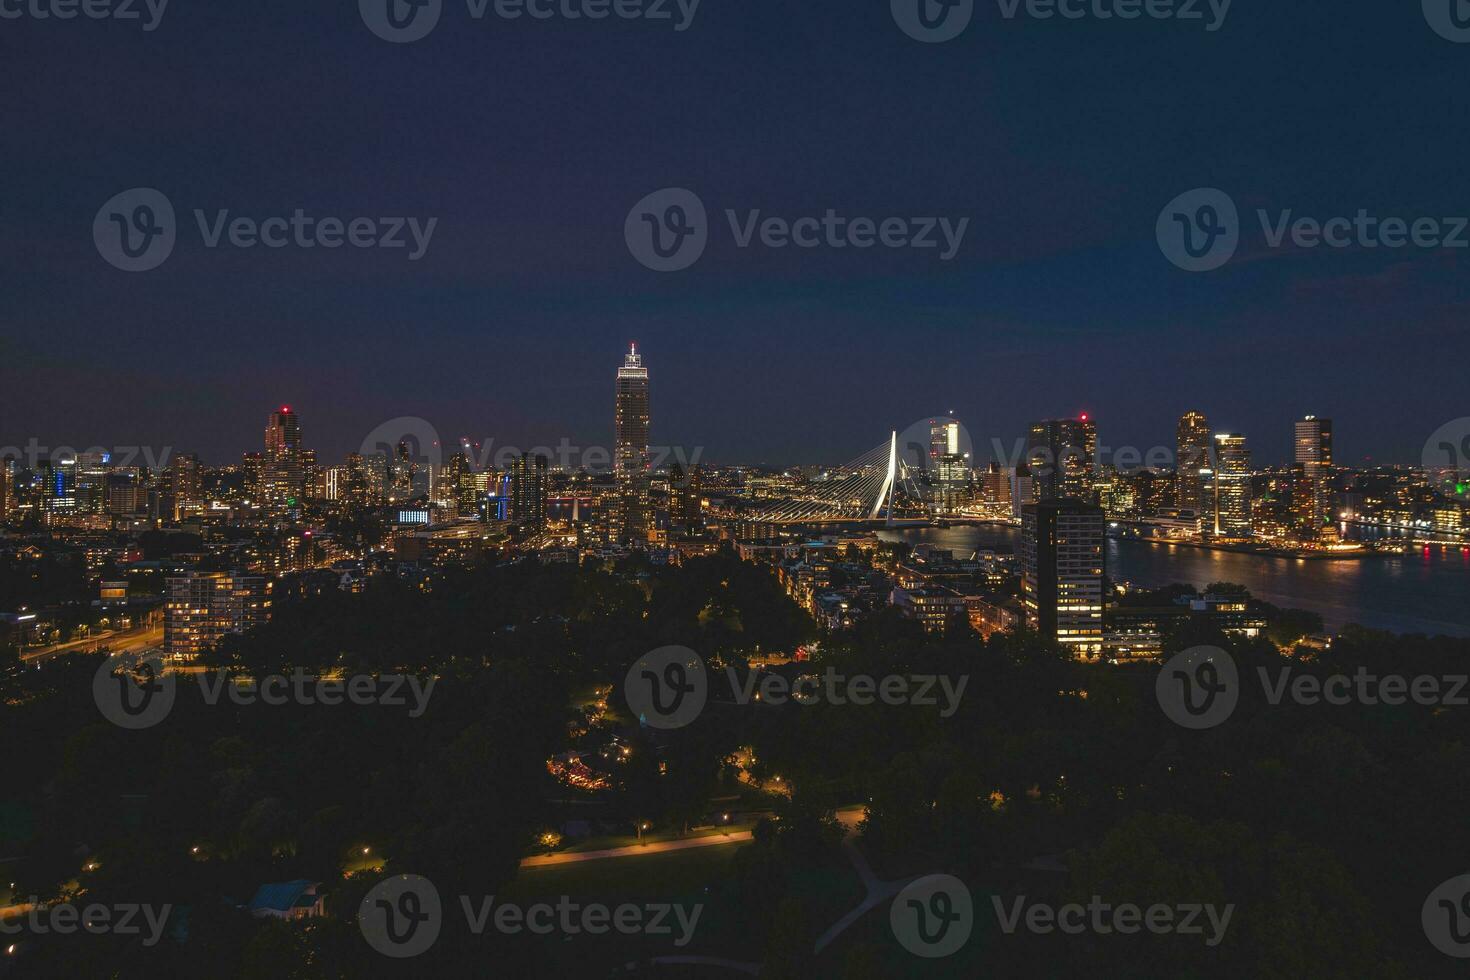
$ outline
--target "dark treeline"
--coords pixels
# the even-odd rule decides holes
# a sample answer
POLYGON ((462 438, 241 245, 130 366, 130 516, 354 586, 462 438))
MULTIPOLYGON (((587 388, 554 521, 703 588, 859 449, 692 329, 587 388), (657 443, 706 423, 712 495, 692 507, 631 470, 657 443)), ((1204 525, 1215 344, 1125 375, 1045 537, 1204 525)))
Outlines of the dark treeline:
POLYGON ((590 683, 618 685, 637 657, 664 644, 689 645, 712 665, 711 704, 695 723, 666 737, 624 726, 633 757, 608 795, 612 811, 676 831, 692 823, 731 779, 730 754, 753 748, 753 775, 792 786, 710 901, 771 975, 885 976, 917 966, 863 940, 838 944, 813 962, 809 944, 836 917, 811 898, 813 883, 846 873, 833 807, 866 804, 861 846, 884 878, 944 870, 971 883, 978 922, 994 922, 989 895, 1045 894, 1050 900, 1236 904, 1235 920, 1217 948, 1190 937, 1003 935, 990 925, 972 943, 977 952, 914 975, 961 975, 978 966, 995 976, 1218 977, 1447 977, 1455 964, 1424 941, 1419 908, 1434 885, 1470 869, 1462 817, 1470 800, 1465 708, 1270 704, 1255 673, 1452 675, 1465 672, 1470 643, 1351 630, 1311 661, 1287 658, 1267 639, 1233 639, 1197 625, 1170 639, 1171 650, 1209 643, 1231 652, 1245 681, 1241 705, 1223 726, 1195 733, 1171 724, 1154 699, 1159 666, 1078 664, 1029 633, 982 640, 964 626, 936 636, 886 610, 844 633, 821 636, 764 569, 725 555, 672 568, 515 565, 455 573, 427 593, 381 578, 364 591, 281 603, 268 627, 222 644, 211 664, 250 676, 296 671, 435 675, 434 696, 420 719, 388 706, 208 705, 182 677, 175 709, 158 727, 129 733, 102 721, 90 697, 97 659, 71 658, 22 676, 2 714, 6 752, 2 857, 16 856, 17 892, 51 897, 79 883, 89 901, 187 905, 186 938, 149 949, 115 936, 38 938, 15 975, 289 977, 484 975, 487 961, 529 977, 604 970, 553 941, 469 935, 451 925, 431 952, 401 964, 369 951, 352 924, 358 900, 383 873, 422 873, 445 894, 493 895, 515 879, 517 863, 549 816, 547 757, 565 747, 571 692, 590 683), (817 640, 813 663, 777 671, 836 670, 845 675, 938 674, 967 683, 956 711, 910 705, 735 705, 724 672, 756 652, 788 652, 817 640), (303 927, 258 924, 234 910, 260 883, 298 878, 326 882, 332 918, 303 927), (369 845, 386 868, 342 878, 348 852, 369 845), (1037 878, 1038 858, 1061 870, 1037 878))

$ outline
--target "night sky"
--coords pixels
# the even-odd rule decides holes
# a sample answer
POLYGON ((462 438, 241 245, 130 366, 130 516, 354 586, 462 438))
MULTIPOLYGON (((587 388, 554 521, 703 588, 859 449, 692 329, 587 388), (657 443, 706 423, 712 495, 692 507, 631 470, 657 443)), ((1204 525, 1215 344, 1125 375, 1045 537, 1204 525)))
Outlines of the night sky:
POLYGON ((652 369, 653 442, 704 447, 707 460, 783 463, 849 460, 924 415, 953 409, 978 443, 1017 437, 1030 420, 1091 412, 1105 444, 1171 445, 1178 414, 1197 407, 1221 430, 1245 432, 1262 464, 1287 457, 1293 418, 1310 412, 1335 418, 1339 461, 1414 460, 1434 428, 1468 414, 1470 250, 1266 248, 1254 211, 1439 218, 1470 214, 1470 48, 1434 34, 1415 1, 1237 0, 1217 33, 1198 22, 1004 19, 995 0, 979 0, 970 29, 948 44, 919 44, 897 29, 887 0, 703 0, 688 31, 660 22, 471 19, 462 0, 448 0, 438 28, 419 43, 390 45, 364 27, 355 0, 172 0, 156 32, 132 22, 0 20, 4 175, 0 230, 0 445, 168 445, 222 464, 260 446, 268 412, 284 403, 301 413, 306 444, 334 462, 386 418, 423 415, 445 434, 523 445, 610 441, 614 373, 631 339, 652 369), (205 249, 194 226, 193 208, 264 218, 301 208, 314 217, 409 216, 440 219, 426 256, 410 263, 404 250, 205 249), (723 209, 774 214, 970 218, 961 252, 948 263, 931 251, 736 248, 723 209), (1154 241, 1155 220, 1171 197, 1202 185, 1229 191, 1246 219, 1241 253, 1222 270, 1192 275, 1169 264, 1154 241), (635 262, 623 240, 624 217, 642 196, 671 185, 696 191, 715 223, 707 252, 690 270, 660 275, 635 262), (92 241, 93 215, 115 193, 138 186, 161 189, 180 214, 179 245, 160 269, 131 275, 104 263, 92 241))

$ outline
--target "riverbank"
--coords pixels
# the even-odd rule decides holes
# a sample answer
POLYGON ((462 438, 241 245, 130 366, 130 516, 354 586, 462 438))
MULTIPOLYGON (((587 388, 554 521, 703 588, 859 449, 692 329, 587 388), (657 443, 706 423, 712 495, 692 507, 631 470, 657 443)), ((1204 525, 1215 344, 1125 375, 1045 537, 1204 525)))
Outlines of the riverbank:
MULTIPOLYGON (((1303 608, 1322 614, 1327 631, 1335 633, 1352 623, 1392 632, 1470 636, 1470 555, 1459 549, 1419 549, 1402 554, 1373 553, 1383 560, 1308 560, 1213 548, 1179 547, 1180 542, 1161 544, 1140 538, 1108 537, 1106 567, 1109 577, 1153 588, 1185 582, 1199 588, 1218 581, 1244 585, 1255 597, 1283 608, 1303 608)), ((965 556, 978 549, 1014 552, 1021 545, 1019 528, 993 525, 877 532, 880 538, 912 544, 927 543, 965 556)))
POLYGON ((1392 557, 1392 553, 1366 548, 1341 551, 1325 551, 1313 549, 1297 549, 1279 548, 1263 545, 1217 543, 1155 536, 1109 535, 1119 540, 1123 540, 1253 555, 1262 557, 1312 561, 1352 561, 1392 557))

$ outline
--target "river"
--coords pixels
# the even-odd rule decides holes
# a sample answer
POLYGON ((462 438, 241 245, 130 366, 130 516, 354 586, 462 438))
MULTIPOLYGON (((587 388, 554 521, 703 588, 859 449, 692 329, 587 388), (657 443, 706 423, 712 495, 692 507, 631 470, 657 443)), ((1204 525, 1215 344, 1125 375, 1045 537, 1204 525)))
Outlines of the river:
MULTIPOLYGON (((1276 605, 1311 610, 1321 614, 1327 628, 1335 633, 1350 623, 1401 633, 1425 633, 1470 637, 1470 553, 1458 548, 1418 550, 1405 555, 1349 560, 1299 560, 1110 538, 1107 547, 1107 567, 1110 578, 1145 586, 1161 586, 1179 581, 1199 587, 1224 580, 1246 586, 1254 596, 1276 605)), ((996 524, 878 531, 882 539, 913 543, 926 542, 967 555, 977 549, 1016 550, 1020 529, 996 524)))

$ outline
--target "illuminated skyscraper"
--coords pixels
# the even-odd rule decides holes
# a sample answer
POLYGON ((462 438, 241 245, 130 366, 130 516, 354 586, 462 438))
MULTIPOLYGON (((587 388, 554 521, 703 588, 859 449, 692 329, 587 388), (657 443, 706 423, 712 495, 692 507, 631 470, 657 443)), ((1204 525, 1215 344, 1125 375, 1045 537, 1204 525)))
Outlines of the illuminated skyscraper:
POLYGON ((1244 436, 1229 434, 1215 435, 1216 466, 1211 474, 1212 505, 1212 527, 1215 537, 1244 538, 1251 536, 1252 498, 1250 453, 1244 436))
POLYGON ((1314 537, 1319 528, 1331 518, 1333 450, 1333 421, 1312 416, 1307 416, 1295 423, 1294 447, 1296 464, 1300 465, 1306 485, 1301 492, 1301 500, 1311 502, 1305 512, 1299 515, 1301 527, 1314 537))
POLYGON ((1202 472, 1210 468, 1210 433, 1208 420, 1204 414, 1196 411, 1188 411, 1179 420, 1176 433, 1177 438, 1176 505, 1180 510, 1187 510, 1201 516, 1206 509, 1205 486, 1202 472))
POLYGON ((1329 468, 1333 465, 1333 428, 1332 421, 1314 416, 1307 416, 1295 423, 1295 462, 1309 468, 1314 467, 1329 468))
POLYGON ((954 513, 967 500, 970 480, 970 459, 961 444, 959 423, 953 419, 939 419, 930 421, 930 450, 927 465, 927 473, 933 496, 932 502, 936 513, 954 513))
POLYGON ((510 519, 528 530, 540 530, 545 527, 547 514, 547 459, 543 456, 524 453, 512 461, 510 468, 510 519))
POLYGON ((203 496, 199 456, 191 453, 180 453, 175 455, 166 472, 166 485, 172 509, 168 516, 175 521, 182 520, 184 516, 201 512, 203 508, 203 496))
POLYGON ((618 486, 616 512, 613 528, 616 539, 623 543, 640 543, 646 540, 649 525, 650 491, 648 435, 650 418, 649 403, 649 374, 634 343, 616 375, 614 471, 618 486))
POLYGON ((1102 651, 1103 634, 1105 514, 1100 507, 1072 499, 1062 499, 1024 505, 1022 509, 1022 538, 1020 554, 1022 577, 1021 599, 1029 627, 1040 632, 1044 638, 1060 643, 1078 657, 1099 655, 1102 651))
POLYGON ((265 449, 261 473, 261 489, 265 502, 274 506, 284 506, 298 498, 302 491, 305 475, 299 417, 286 405, 271 414, 265 432, 265 449))
POLYGON ((0 526, 4 523, 10 508, 11 486, 13 481, 12 472, 14 465, 12 459, 0 456, 0 526))
POLYGON ((1030 426, 1027 448, 1027 462, 1041 500, 1068 498, 1083 499, 1089 497, 1096 452, 1096 427, 1087 417, 1077 419, 1045 420, 1030 426))

